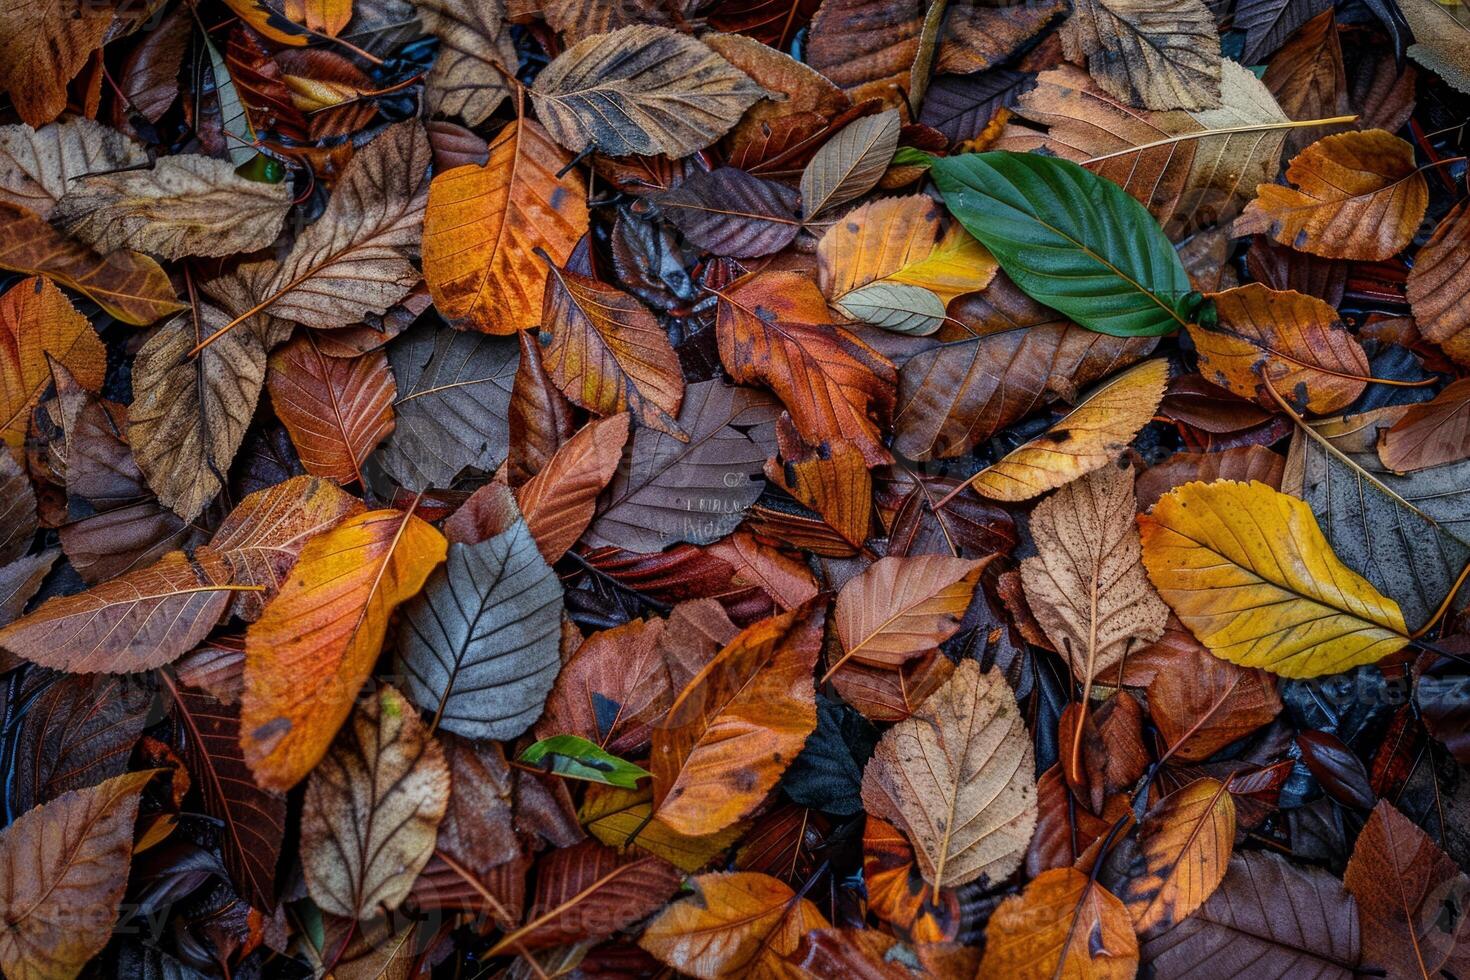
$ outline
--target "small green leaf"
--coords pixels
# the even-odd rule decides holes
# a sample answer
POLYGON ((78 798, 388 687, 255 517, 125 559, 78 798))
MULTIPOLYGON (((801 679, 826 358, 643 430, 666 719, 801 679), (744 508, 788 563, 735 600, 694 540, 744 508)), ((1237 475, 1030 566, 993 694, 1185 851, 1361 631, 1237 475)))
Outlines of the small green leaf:
POLYGON ((1042 155, 996 151, 931 159, 931 173, 952 215, 995 256, 1011 279, 1027 294, 1091 330, 1115 336, 1152 336, 1170 333, 1187 324, 1199 301, 1190 301, 1192 286, 1174 248, 1147 210, 1118 186, 1068 161, 1042 155))
POLYGON ((636 789, 638 779, 650 776, 648 771, 607 752, 589 740, 573 735, 557 735, 539 741, 524 749, 518 760, 565 777, 606 784, 627 789, 636 789))

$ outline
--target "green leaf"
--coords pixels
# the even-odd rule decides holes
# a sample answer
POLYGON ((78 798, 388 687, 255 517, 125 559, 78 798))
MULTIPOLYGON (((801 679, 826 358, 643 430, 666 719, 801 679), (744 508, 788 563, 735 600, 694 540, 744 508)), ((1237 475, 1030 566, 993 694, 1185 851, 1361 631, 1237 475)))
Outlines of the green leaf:
POLYGON ((607 752, 589 740, 573 735, 557 735, 536 742, 522 751, 519 761, 565 777, 600 783, 627 789, 635 789, 639 779, 651 776, 647 770, 607 752))
POLYGON ((995 256, 1011 279, 1032 298, 1067 315, 1078 324, 1101 333, 1122 337, 1163 335, 1184 326, 1201 304, 1170 241, 1144 207, 1115 184, 1065 160, 1040 155, 997 151, 931 159, 931 173, 952 215, 995 256))

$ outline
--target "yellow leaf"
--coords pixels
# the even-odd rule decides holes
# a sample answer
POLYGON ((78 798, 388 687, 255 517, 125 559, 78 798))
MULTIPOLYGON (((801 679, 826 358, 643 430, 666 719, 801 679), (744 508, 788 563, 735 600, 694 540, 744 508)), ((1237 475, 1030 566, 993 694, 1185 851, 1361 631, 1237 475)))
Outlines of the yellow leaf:
POLYGON ((1221 481, 1208 484, 1192 482, 1163 496, 1150 514, 1139 517, 1145 565, 1156 588, 1182 621, 1212 653, 1243 667, 1257 667, 1288 677, 1315 677, 1373 663, 1405 646, 1407 631, 1400 607, 1337 559, 1306 502, 1256 482, 1221 481))
POLYGON ((653 815, 653 792, 650 784, 631 790, 591 783, 577 816, 587 831, 608 846, 624 849, 636 847, 662 858, 684 871, 693 872, 705 867, 718 855, 733 845, 749 829, 746 823, 737 823, 714 834, 699 836, 688 836, 675 831, 653 815))
POLYGON ((441 534, 420 518, 393 510, 375 510, 352 518, 307 542, 283 588, 247 632, 240 746, 260 786, 283 791, 298 783, 322 759, 379 655, 390 614, 400 603, 418 593, 431 571, 444 559, 448 545, 441 534))
POLYGON ((1169 373, 1168 360, 1155 358, 1118 375, 1092 393, 1045 433, 1016 449, 991 466, 974 475, 968 483, 982 496, 1005 501, 1024 501, 1094 471, 1118 458, 1137 433, 1151 420, 1163 396, 1169 373))
POLYGON ((1120 897, 1131 914, 1138 934, 1158 933, 1180 922, 1205 903, 1224 878, 1234 843, 1236 820, 1234 800, 1221 781, 1201 777, 1167 796, 1152 808, 1141 823, 1138 832, 1138 852, 1123 882, 1120 897))

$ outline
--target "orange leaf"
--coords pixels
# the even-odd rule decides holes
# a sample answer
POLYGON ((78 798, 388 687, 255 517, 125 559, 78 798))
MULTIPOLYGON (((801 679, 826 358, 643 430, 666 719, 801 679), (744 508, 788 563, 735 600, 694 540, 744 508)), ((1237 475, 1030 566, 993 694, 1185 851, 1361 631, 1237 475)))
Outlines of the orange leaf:
POLYGON ((848 660, 894 669, 939 645, 958 631, 961 617, 970 604, 978 579, 988 560, 967 560, 937 555, 918 555, 909 557, 887 556, 846 583, 838 597, 833 622, 844 652, 841 659, 828 671, 829 675, 848 660))
POLYGON ((68 105, 68 85, 102 43, 116 12, 110 4, 94 6, 53 2, 7 4, 0 14, 0 91, 8 92, 17 113, 29 125, 38 127, 55 119, 68 105))
POLYGON ((1427 180, 1415 167, 1413 146, 1388 132, 1377 129, 1336 134, 1316 141, 1290 162, 1285 175, 1296 189, 1266 182, 1258 186, 1257 195, 1231 227, 1232 235, 1267 234, 1282 244, 1323 257, 1370 261, 1386 260, 1409 245, 1426 211, 1428 200, 1427 180))
POLYGON ((779 961, 796 950, 803 935, 815 928, 825 928, 829 925, 816 906, 776 878, 753 872, 698 875, 688 881, 696 894, 671 905, 646 928, 638 944, 677 971, 710 980, 732 977, 775 977, 787 975, 779 961))
MULTIPOLYGON (((578 735, 621 756, 643 748, 651 738, 649 720, 668 708, 673 696, 669 672, 660 650, 660 640, 665 634, 665 620, 655 618, 647 620, 638 619, 588 636, 563 665, 535 730, 538 739, 560 734, 578 735)), ((682 647, 689 643, 688 636, 675 640, 682 647)))
POLYGON ((1224 876, 1234 843, 1236 823, 1235 804, 1225 785, 1215 779, 1200 778, 1169 795, 1153 807, 1140 824, 1138 851, 1120 895, 1130 912, 1140 936, 1161 931, 1188 917, 1210 897, 1224 876))
POLYGON ((812 447, 803 443, 787 416, 783 416, 777 428, 780 460, 768 460, 765 467, 766 476, 802 504, 818 513, 830 528, 855 549, 861 548, 869 533, 872 509, 872 478, 860 450, 848 443, 839 443, 835 446, 812 447))
POLYGON ((247 761, 261 786, 284 791, 299 782, 325 754, 336 732, 351 711, 356 696, 378 656, 391 611, 420 590, 431 571, 445 558, 447 543, 437 530, 413 515, 392 510, 376 510, 359 515, 308 541, 281 591, 247 633, 241 740, 247 761))
POLYGON ((422 244, 424 276, 440 314, 471 329, 494 334, 507 334, 539 325, 548 270, 533 252, 541 246, 557 264, 564 263, 588 227, 585 183, 576 169, 556 178, 572 157, 553 143, 536 121, 524 120, 507 124, 490 143, 485 165, 460 167, 435 176, 430 187, 422 244))
POLYGON ((989 921, 981 975, 1022 979, 1055 977, 1130 980, 1139 968, 1138 945, 1126 907, 1113 895, 1079 871, 1068 867, 1045 871, 1029 883, 1021 894, 1008 897, 996 910, 989 921))
POLYGON ((573 402, 597 414, 606 416, 630 409, 642 423, 688 441, 676 420, 685 389, 678 359, 664 330, 637 298, 573 271, 553 267, 545 288, 542 324, 552 337, 543 354, 546 371, 558 388, 573 402))
POLYGON ((46 278, 30 278, 15 284, 0 297, 0 435, 19 459, 35 403, 52 380, 48 357, 66 367, 79 385, 95 392, 105 379, 106 351, 86 317, 77 312, 67 297, 46 278))
POLYGON ((130 251, 117 251, 104 256, 64 236, 26 209, 0 200, 0 243, 0 269, 43 275, 92 299, 110 315, 129 324, 145 325, 184 308, 162 268, 150 257, 130 251))
POLYGON ((1291 290, 1274 290, 1256 282, 1210 295, 1218 310, 1218 326, 1209 329, 1191 322, 1187 329, 1198 350, 1200 372, 1212 382, 1275 411, 1277 403, 1265 389, 1266 378, 1281 398, 1310 413, 1325 414, 1345 408, 1361 394, 1372 372, 1365 352, 1332 307, 1320 299, 1291 290))
POLYGON ((1463 335, 1470 321, 1470 285, 1467 281, 1467 268, 1470 264, 1470 202, 1462 202, 1441 219, 1428 242, 1416 254, 1413 268, 1408 273, 1405 291, 1412 310, 1415 325, 1426 338, 1444 346, 1447 353, 1461 363, 1470 363, 1470 350, 1463 335))
POLYGON ((717 332, 721 362, 737 382, 764 384, 775 392, 788 409, 803 440, 812 445, 841 440, 857 446, 870 467, 892 460, 881 439, 880 423, 893 408, 896 375, 893 364, 845 328, 834 326, 821 291, 808 279, 794 272, 770 272, 742 278, 718 295, 717 332))
POLYGON ((560 448, 543 469, 516 492, 516 500, 537 545, 548 564, 556 562, 581 536, 592 519, 597 499, 622 458, 623 447, 627 440, 629 417, 625 412, 605 419, 591 421, 560 448))
POLYGON ((863 841, 863 875, 871 912, 919 942, 941 942, 955 939, 961 923, 959 895, 953 889, 936 889, 925 881, 918 867, 912 846, 894 826, 886 821, 870 815, 866 817, 863 841))
POLYGON ((787 613, 759 621, 741 632, 687 684, 654 734, 650 765, 659 819, 685 835, 713 834, 753 812, 797 755, 816 726, 815 690, 811 678, 822 636, 824 606, 815 600, 787 613))
POLYGON ((302 329, 292 341, 270 355, 267 382, 275 412, 288 431, 306 472, 342 483, 362 482, 361 463, 394 428, 393 404, 398 391, 385 353, 379 350, 351 358, 330 357, 322 352, 312 331, 302 329))

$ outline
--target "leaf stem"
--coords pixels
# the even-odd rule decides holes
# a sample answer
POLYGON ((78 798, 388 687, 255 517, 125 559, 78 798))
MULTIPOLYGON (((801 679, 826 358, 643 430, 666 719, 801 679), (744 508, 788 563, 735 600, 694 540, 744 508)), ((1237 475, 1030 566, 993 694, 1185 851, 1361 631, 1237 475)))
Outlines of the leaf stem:
POLYGON ((1205 130, 1171 137, 1093 157, 1081 162, 1084 166, 1131 154, 1139 153, 1155 148, 1212 136, 1302 128, 1351 123, 1359 120, 1357 114, 1297 121, 1289 121, 1265 124, 1254 124, 1205 130))

